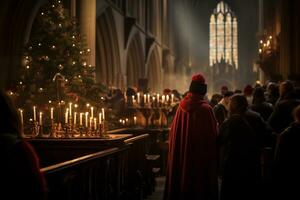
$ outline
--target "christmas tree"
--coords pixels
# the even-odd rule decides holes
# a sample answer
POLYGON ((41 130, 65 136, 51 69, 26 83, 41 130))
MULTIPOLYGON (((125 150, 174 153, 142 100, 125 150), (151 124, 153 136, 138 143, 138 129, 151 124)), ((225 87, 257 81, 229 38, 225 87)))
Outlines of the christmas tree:
POLYGON ((29 104, 44 104, 50 101, 74 101, 76 102, 83 101, 95 102, 100 99, 100 94, 104 92, 105 88, 100 85, 96 85, 94 81, 94 67, 89 64, 86 59, 91 52, 86 46, 85 39, 79 32, 79 28, 75 20, 68 15, 65 10, 61 1, 49 1, 40 11, 33 25, 30 39, 25 48, 24 52, 23 65, 20 71, 20 78, 17 89, 17 94, 19 95, 18 102, 19 105, 29 104))

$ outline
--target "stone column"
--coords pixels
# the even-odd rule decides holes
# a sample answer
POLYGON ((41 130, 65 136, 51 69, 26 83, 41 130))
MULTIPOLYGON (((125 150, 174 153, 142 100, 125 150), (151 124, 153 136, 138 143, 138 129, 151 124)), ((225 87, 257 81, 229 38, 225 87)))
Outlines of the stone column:
POLYGON ((96 12, 96 0, 80 0, 80 28, 81 34, 82 34, 86 37, 87 47, 88 48, 90 49, 91 53, 88 57, 87 60, 88 65, 90 65, 95 66, 96 62, 96 12))

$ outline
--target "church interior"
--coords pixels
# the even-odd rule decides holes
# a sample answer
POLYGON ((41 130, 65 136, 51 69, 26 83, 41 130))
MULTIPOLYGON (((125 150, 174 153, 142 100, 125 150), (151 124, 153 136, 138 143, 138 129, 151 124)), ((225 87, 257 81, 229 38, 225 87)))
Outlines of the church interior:
MULTIPOLYGON (((300 17, 297 13, 300 6, 300 1, 294 0, 150 0, 1 0, 0 5, 0 88, 14 105, 17 118, 10 118, 1 99, 0 130, 0 151, 8 151, 5 143, 7 131, 6 125, 16 120, 22 140, 26 141, 38 159, 38 172, 43 178, 46 190, 43 198, 34 196, 34 189, 25 191, 29 199, 153 200, 172 199, 194 199, 189 197, 192 185, 187 189, 183 189, 183 179, 180 175, 176 176, 182 184, 177 185, 167 181, 170 176, 170 166, 182 157, 181 151, 171 150, 176 144, 172 142, 183 140, 183 135, 175 140, 175 135, 190 130, 184 125, 174 128, 178 120, 190 120, 179 116, 179 110, 183 108, 183 103, 194 91, 199 92, 199 88, 194 89, 193 81, 205 85, 205 93, 200 98, 206 102, 221 133, 224 127, 220 125, 231 120, 230 101, 229 96, 242 95, 248 102, 248 108, 258 113, 271 131, 273 140, 261 148, 263 164, 261 162, 262 189, 265 199, 269 199, 269 194, 273 185, 273 166, 277 166, 276 142, 291 122, 300 124, 300 116, 297 122, 296 108, 300 103, 300 17), (271 110, 267 116, 265 107, 261 114, 256 108, 254 96, 261 91, 265 104, 270 104, 271 110), (293 101, 289 103, 288 112, 276 113, 280 109, 279 104, 283 99, 293 101), (219 121, 218 104, 226 104, 225 109, 224 120, 219 121), (168 192, 172 186, 177 187, 179 196, 171 198, 168 192), (282 120, 274 121, 277 116, 292 120, 284 126, 282 120), (276 99, 271 98, 275 89, 278 94, 276 99), (283 91, 293 92, 283 97, 283 91)), ((208 200, 225 195, 219 187, 216 196, 205 198, 208 200)), ((185 165, 184 157, 177 166, 185 165)), ((1 169, 0 179, 6 173, 1 169)), ((199 122, 201 126, 205 126, 205 122, 199 122)), ((30 182, 26 177, 23 182, 30 182)))

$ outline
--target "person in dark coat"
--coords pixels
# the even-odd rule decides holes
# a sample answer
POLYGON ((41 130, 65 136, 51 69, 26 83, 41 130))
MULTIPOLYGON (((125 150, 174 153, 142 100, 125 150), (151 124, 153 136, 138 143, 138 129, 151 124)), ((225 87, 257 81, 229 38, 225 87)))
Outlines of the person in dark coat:
POLYGON ((264 93, 264 89, 261 87, 256 87, 253 94, 253 101, 251 107, 250 105, 250 109, 260 114, 265 121, 267 121, 273 111, 273 105, 270 103, 266 102, 265 96, 264 93))
POLYGON ((220 102, 215 106, 213 107, 213 111, 219 126, 228 118, 229 101, 231 96, 233 95, 233 92, 231 91, 227 91, 224 95, 220 102))
POLYGON ((221 185, 221 200, 237 199, 250 200, 257 199, 261 192, 260 190, 262 178, 260 157, 261 159, 261 148, 267 143, 267 139, 266 135, 271 133, 267 131, 266 125, 260 115, 247 109, 248 105, 247 99, 242 95, 236 94, 231 97, 229 108, 229 118, 221 125, 217 141, 220 149, 220 164, 219 171, 222 182, 221 185))
POLYGON ((300 99, 299 94, 295 91, 297 90, 294 90, 285 95, 283 99, 277 103, 272 114, 271 115, 268 120, 268 122, 271 128, 278 134, 279 134, 283 131, 293 122, 293 118, 292 113, 293 109, 299 105, 300 105, 300 99))
POLYGON ((298 183, 300 176, 300 162, 299 158, 300 152, 299 146, 300 136, 300 105, 294 109, 293 115, 294 117, 294 122, 285 130, 279 135, 278 141, 276 149, 275 160, 275 180, 274 189, 275 199, 300 199, 299 188, 299 183, 298 183))
POLYGON ((40 171, 38 156, 33 148, 22 136, 21 121, 11 100, 5 93, 4 91, 0 91, 0 155, 1 159, 0 170, 0 199, 22 199, 39 200, 46 199, 46 182, 43 175, 40 171))
POLYGON ((191 200, 195 199, 212 200, 217 200, 218 195, 217 166, 217 148, 216 144, 217 128, 217 124, 212 109, 208 103, 204 98, 207 88, 203 75, 198 74, 193 76, 189 91, 185 98, 181 102, 178 108, 172 124, 169 136, 169 150, 167 166, 166 181, 164 197, 165 200, 191 200))

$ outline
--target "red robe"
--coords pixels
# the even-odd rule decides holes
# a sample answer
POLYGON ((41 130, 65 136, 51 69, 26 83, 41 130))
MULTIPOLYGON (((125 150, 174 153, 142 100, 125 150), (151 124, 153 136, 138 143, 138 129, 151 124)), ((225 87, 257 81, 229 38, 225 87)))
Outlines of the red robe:
POLYGON ((180 104, 173 121, 169 137, 169 149, 165 191, 164 198, 166 200, 189 200, 193 199, 206 200, 217 199, 218 184, 217 177, 217 147, 216 143, 217 129, 217 125, 211 106, 200 96, 195 94, 189 93, 180 104))

